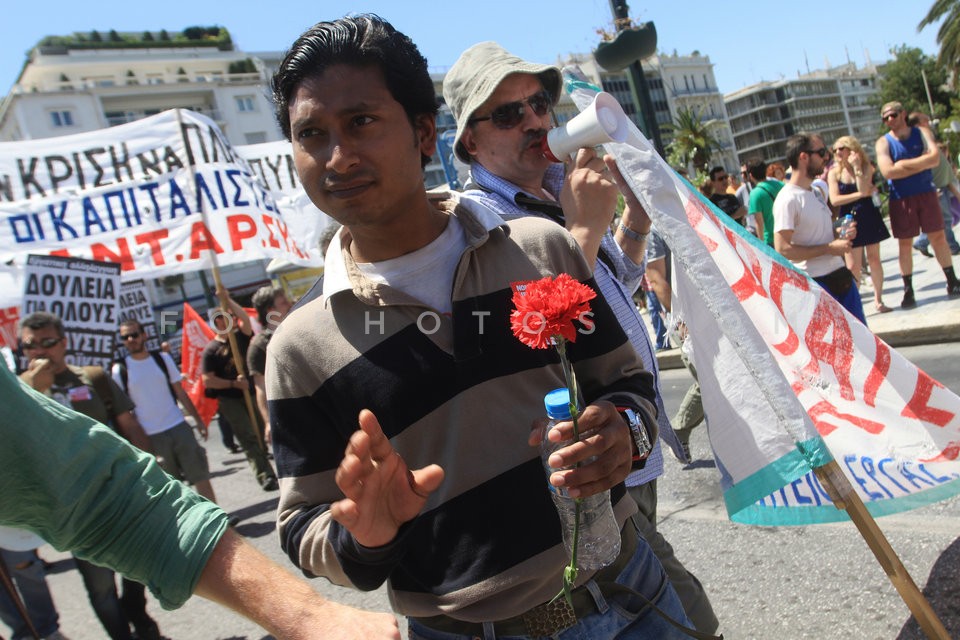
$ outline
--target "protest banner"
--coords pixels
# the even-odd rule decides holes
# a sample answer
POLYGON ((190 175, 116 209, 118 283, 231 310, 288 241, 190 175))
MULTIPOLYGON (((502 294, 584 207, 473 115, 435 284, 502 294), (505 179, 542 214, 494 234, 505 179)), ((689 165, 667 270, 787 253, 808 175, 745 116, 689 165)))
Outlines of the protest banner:
MULTIPOLYGON (((160 349, 160 341, 154 317, 153 308, 145 281, 139 279, 121 283, 119 298, 119 319, 117 325, 129 319, 139 321, 146 334, 145 347, 152 352, 160 349)), ((115 351, 115 360, 122 360, 128 353, 126 347, 118 340, 115 351)))
POLYGON ((181 351, 181 361, 182 385, 196 408, 205 425, 208 425, 218 409, 218 403, 216 399, 206 397, 201 373, 202 355, 204 348, 214 338, 215 333, 203 319, 188 303, 184 303, 181 351))
POLYGON ((14 306, 0 309, 0 347, 6 347, 12 350, 17 350, 18 344, 19 306, 14 306))
POLYGON ((224 264, 279 257, 302 266, 315 266, 323 262, 310 230, 302 225, 319 224, 315 210, 296 221, 302 226, 293 231, 270 190, 211 120, 198 113, 176 110, 112 128, 56 138, 0 144, 0 261, 21 264, 28 253, 80 257, 121 264, 124 279, 162 276, 211 267, 213 254, 224 264))
MULTIPOLYGON (((317 208, 310 200, 303 188, 296 173, 290 141, 277 141, 236 147, 237 154, 247 162, 252 171, 269 190, 282 214, 291 236, 298 239, 303 246, 319 247, 328 228, 336 224, 329 216, 317 208)), ((312 266, 322 266, 322 254, 319 262, 314 262, 312 266)))
MULTIPOLYGON (((713 449, 729 516, 733 521, 764 525, 809 524, 851 518, 928 636, 947 638, 945 630, 871 518, 939 501, 960 492, 960 399, 884 343, 842 308, 824 289, 706 200, 669 167, 631 122, 627 142, 607 144, 628 184, 673 252, 677 285, 673 305, 687 325, 713 449)), ((583 81, 577 69, 563 69, 566 86, 580 110, 590 105, 599 89, 583 81)))
POLYGON ((26 259, 26 268, 21 313, 23 317, 38 311, 46 311, 59 317, 63 323, 67 339, 67 362, 76 365, 97 365, 108 369, 112 361, 114 340, 118 325, 120 264, 56 256, 28 255, 26 259))

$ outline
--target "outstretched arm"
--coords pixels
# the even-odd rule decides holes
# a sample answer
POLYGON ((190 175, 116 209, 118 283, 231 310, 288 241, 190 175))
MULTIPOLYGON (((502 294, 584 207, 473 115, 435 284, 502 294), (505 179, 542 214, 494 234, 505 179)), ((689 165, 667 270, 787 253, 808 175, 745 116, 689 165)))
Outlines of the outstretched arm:
POLYGON ((360 611, 325 599, 314 591, 305 581, 296 577, 267 558, 231 530, 227 530, 216 546, 201 574, 195 593, 234 610, 257 623, 277 638, 283 640, 397 640, 401 637, 396 619, 391 614, 360 611))

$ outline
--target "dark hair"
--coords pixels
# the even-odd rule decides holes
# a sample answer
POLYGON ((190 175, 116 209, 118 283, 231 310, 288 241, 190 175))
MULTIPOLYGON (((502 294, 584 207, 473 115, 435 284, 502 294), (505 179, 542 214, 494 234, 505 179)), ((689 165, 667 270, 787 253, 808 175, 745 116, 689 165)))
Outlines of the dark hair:
POLYGON ((746 165, 748 174, 759 182, 765 180, 766 176, 767 165, 765 161, 761 159, 750 160, 746 165))
POLYGON ((142 332, 146 331, 140 321, 134 318, 128 318, 122 321, 121 321, 119 326, 121 327, 125 325, 136 325, 138 330, 142 332))
POLYGON ((57 332, 59 337, 64 337, 65 331, 62 321, 58 316, 47 312, 39 311, 31 314, 22 319, 20 323, 20 329, 28 328, 33 331, 37 331, 50 326, 54 327, 57 332))
POLYGON ((277 296, 285 293, 282 287, 266 285, 257 290, 252 296, 251 301, 257 313, 259 323, 266 329, 268 325, 268 314, 273 307, 277 296))
POLYGON ((716 174, 726 171, 724 167, 720 166, 715 166, 710 170, 709 175, 711 180, 716 180, 716 174))
POLYGON ((800 153, 810 151, 812 141, 816 134, 805 132, 800 132, 789 137, 786 142, 786 158, 791 169, 796 169, 798 165, 800 153))
MULTIPOLYGON (((321 75, 331 65, 344 64, 362 67, 366 66, 378 68, 392 97, 402 106, 411 123, 415 124, 417 116, 425 114, 435 116, 439 108, 432 79, 429 74, 426 61, 410 38, 396 30, 391 24, 374 14, 351 15, 331 22, 321 22, 308 29, 295 41, 274 74, 271 84, 277 122, 287 139, 291 138, 289 111, 289 101, 296 89, 305 79, 321 75)), ((429 157, 422 157, 424 167, 429 161, 429 157)))

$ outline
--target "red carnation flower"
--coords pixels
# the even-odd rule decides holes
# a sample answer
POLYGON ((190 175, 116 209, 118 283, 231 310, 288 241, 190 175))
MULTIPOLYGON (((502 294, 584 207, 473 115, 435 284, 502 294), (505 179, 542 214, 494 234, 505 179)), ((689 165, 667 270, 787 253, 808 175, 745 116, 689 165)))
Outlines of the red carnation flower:
POLYGON ((589 301, 597 295, 591 288, 562 273, 554 279, 547 277, 536 281, 513 283, 513 303, 515 308, 511 315, 511 327, 515 336, 522 342, 532 348, 544 349, 555 344, 558 339, 576 342, 577 326, 574 321, 582 321, 584 315, 590 312, 589 301))

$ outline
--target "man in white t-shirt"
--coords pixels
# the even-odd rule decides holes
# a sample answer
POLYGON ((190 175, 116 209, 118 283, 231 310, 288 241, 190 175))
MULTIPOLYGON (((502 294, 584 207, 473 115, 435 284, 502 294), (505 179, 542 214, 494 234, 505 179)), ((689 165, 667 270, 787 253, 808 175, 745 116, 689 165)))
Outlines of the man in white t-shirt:
POLYGON ((182 376, 169 354, 162 352, 151 352, 146 349, 146 332, 136 319, 122 321, 120 328, 120 337, 129 353, 123 360, 114 364, 111 372, 114 380, 128 395, 136 406, 135 413, 149 439, 160 466, 174 478, 183 479, 192 485, 198 493, 215 502, 215 495, 210 480, 210 473, 205 449, 197 442, 178 402, 187 410, 204 440, 208 438, 208 431, 193 403, 181 385, 182 376))
POLYGON ((812 187, 814 179, 821 173, 830 154, 822 140, 817 134, 799 133, 788 138, 786 146, 787 158, 792 170, 789 179, 777 195, 773 206, 774 228, 774 247, 778 252, 812 277, 852 314, 866 324, 857 284, 845 265, 843 256, 851 247, 851 242, 856 234, 855 222, 843 238, 836 237, 831 212, 821 193, 812 187))

